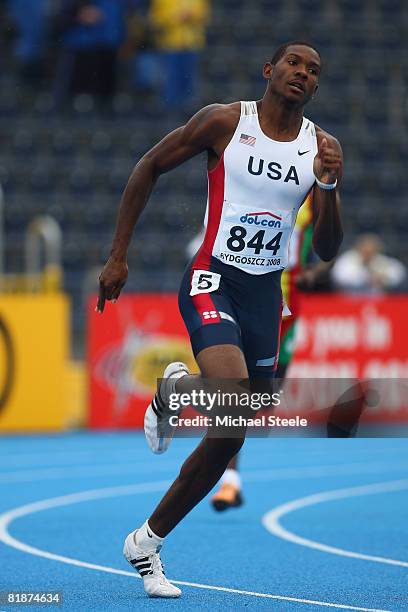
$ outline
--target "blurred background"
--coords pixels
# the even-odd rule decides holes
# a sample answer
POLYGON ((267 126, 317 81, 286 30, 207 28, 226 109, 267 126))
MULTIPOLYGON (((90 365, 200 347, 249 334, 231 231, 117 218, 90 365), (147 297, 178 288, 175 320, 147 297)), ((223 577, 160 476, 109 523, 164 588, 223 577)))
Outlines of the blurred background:
MULTIPOLYGON (((323 66, 319 93, 305 114, 340 140, 346 157, 342 193, 344 232, 343 255, 322 287, 330 296, 319 297, 319 322, 309 318, 315 310, 305 307, 305 327, 313 334, 325 322, 344 326, 328 329, 327 355, 314 354, 303 334, 302 373, 313 363, 320 368, 325 357, 329 374, 338 375, 348 358, 346 376, 383 371, 393 362, 392 376, 407 376, 405 308, 408 211, 406 204, 408 149, 408 3, 402 0, 129 0, 0 0, 0 327, 2 331, 0 353, 0 402, 4 429, 64 427, 88 423, 89 411, 111 393, 111 414, 123 414, 131 394, 145 396, 161 366, 173 354, 192 360, 174 299, 186 260, 186 247, 201 228, 206 199, 205 155, 160 178, 137 228, 129 255, 130 274, 125 296, 97 322, 92 312, 98 276, 109 252, 121 192, 135 163, 150 147, 206 103, 260 99, 265 91, 261 68, 281 43, 295 39, 308 40, 321 51, 323 66), (20 406, 25 416, 36 388, 40 404, 49 396, 51 417, 27 426, 24 416, 5 418, 20 406), (339 292, 351 292, 355 299, 350 302, 332 301, 339 292), (56 419, 56 403, 70 405, 56 419), (338 337, 349 339, 339 349, 338 337), (136 359, 143 345, 143 361, 136 359), (96 396, 91 385, 101 385, 96 396), (363 360, 356 365, 356 351, 363 360)), ((121 426, 130 422, 111 419, 107 423, 121 426)))

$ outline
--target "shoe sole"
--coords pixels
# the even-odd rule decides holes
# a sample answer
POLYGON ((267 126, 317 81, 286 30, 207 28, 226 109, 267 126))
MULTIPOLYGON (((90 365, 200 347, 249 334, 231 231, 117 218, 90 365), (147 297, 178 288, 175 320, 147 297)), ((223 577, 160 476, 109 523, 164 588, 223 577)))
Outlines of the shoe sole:
POLYGON ((146 427, 145 423, 147 416, 148 411, 150 410, 154 412, 152 405, 152 403, 150 403, 147 409, 145 414, 144 427, 145 437, 150 450, 155 454, 163 454, 167 449, 173 437, 175 427, 173 427, 172 431, 168 431, 170 435, 163 437, 157 437, 157 432, 158 426, 156 423, 156 438, 158 442, 158 447, 153 447, 150 445, 148 436, 146 431, 146 427), (165 441, 168 441, 166 446, 165 441))
POLYGON ((160 599, 173 599, 178 598, 181 596, 181 592, 180 594, 170 595, 162 595, 148 594, 147 592, 147 594, 149 598, 160 599))
MULTIPOLYGON (((175 427, 168 433, 172 434, 158 439, 159 440, 157 448, 152 448, 149 442, 146 432, 145 422, 147 413, 149 409, 154 412, 151 402, 148 406, 146 412, 145 411, 144 426, 145 436, 149 447, 151 451, 155 454, 163 454, 168 448, 173 437, 175 427), (169 440, 166 446, 165 440, 169 440)), ((172 362, 164 370, 162 379, 166 379, 172 377, 170 376, 178 372, 183 371, 188 375, 189 373, 188 367, 182 362, 172 362)))
POLYGON ((220 499, 212 500, 211 502, 214 509, 218 512, 222 512, 228 509, 233 508, 237 508, 243 505, 244 501, 242 495, 238 493, 235 498, 234 502, 230 502, 220 499))

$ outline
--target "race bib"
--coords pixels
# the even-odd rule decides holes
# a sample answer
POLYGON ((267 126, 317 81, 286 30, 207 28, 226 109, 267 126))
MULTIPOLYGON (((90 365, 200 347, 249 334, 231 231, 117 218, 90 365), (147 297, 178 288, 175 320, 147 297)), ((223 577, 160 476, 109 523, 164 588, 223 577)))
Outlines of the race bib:
POLYGON ((239 268, 253 274, 263 274, 268 272, 285 268, 288 263, 288 252, 289 242, 292 230, 293 210, 287 211, 267 211, 244 205, 224 202, 224 207, 222 220, 215 245, 213 255, 225 263, 239 268))
POLYGON ((194 296, 203 293, 207 293, 212 292, 218 289, 220 283, 221 275, 217 273, 211 272, 207 270, 194 270, 191 282, 191 287, 190 296, 194 296))

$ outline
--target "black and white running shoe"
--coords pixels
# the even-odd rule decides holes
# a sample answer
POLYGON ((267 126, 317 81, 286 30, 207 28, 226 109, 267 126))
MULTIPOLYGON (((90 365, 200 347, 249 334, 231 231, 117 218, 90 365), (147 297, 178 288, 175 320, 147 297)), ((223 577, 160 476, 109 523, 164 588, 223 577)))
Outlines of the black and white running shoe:
POLYGON ((166 451, 172 439, 176 425, 171 425, 169 421, 170 417, 178 417, 178 414, 169 409, 170 394, 174 392, 174 380, 190 374, 188 368, 183 362, 173 362, 168 365, 165 370, 157 392, 153 398, 146 411, 144 419, 144 429, 147 442, 153 453, 160 454, 166 451))
POLYGON ((181 590, 169 582, 165 575, 158 548, 154 551, 144 551, 135 544, 135 536, 137 530, 128 535, 124 544, 123 553, 126 559, 139 574, 143 580, 145 590, 149 597, 176 598, 181 596, 181 590))

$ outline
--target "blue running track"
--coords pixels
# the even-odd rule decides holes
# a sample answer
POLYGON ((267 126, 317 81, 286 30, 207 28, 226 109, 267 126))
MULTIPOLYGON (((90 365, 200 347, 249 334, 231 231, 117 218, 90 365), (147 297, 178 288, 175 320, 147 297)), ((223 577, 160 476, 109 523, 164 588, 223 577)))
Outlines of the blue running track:
POLYGON ((312 612, 318 610, 353 610, 408 611, 408 446, 405 439, 324 440, 320 439, 248 439, 242 459, 245 503, 243 508, 216 515, 206 498, 168 538, 162 554, 168 577, 183 586, 180 600, 149 600, 144 593, 141 581, 122 557, 123 538, 146 519, 198 440, 176 439, 164 456, 152 456, 141 433, 125 433, 79 433, 55 436, 4 437, 0 439, 0 591, 63 591, 64 606, 0 606, 0 610, 91 612, 95 611, 226 612, 312 612))

